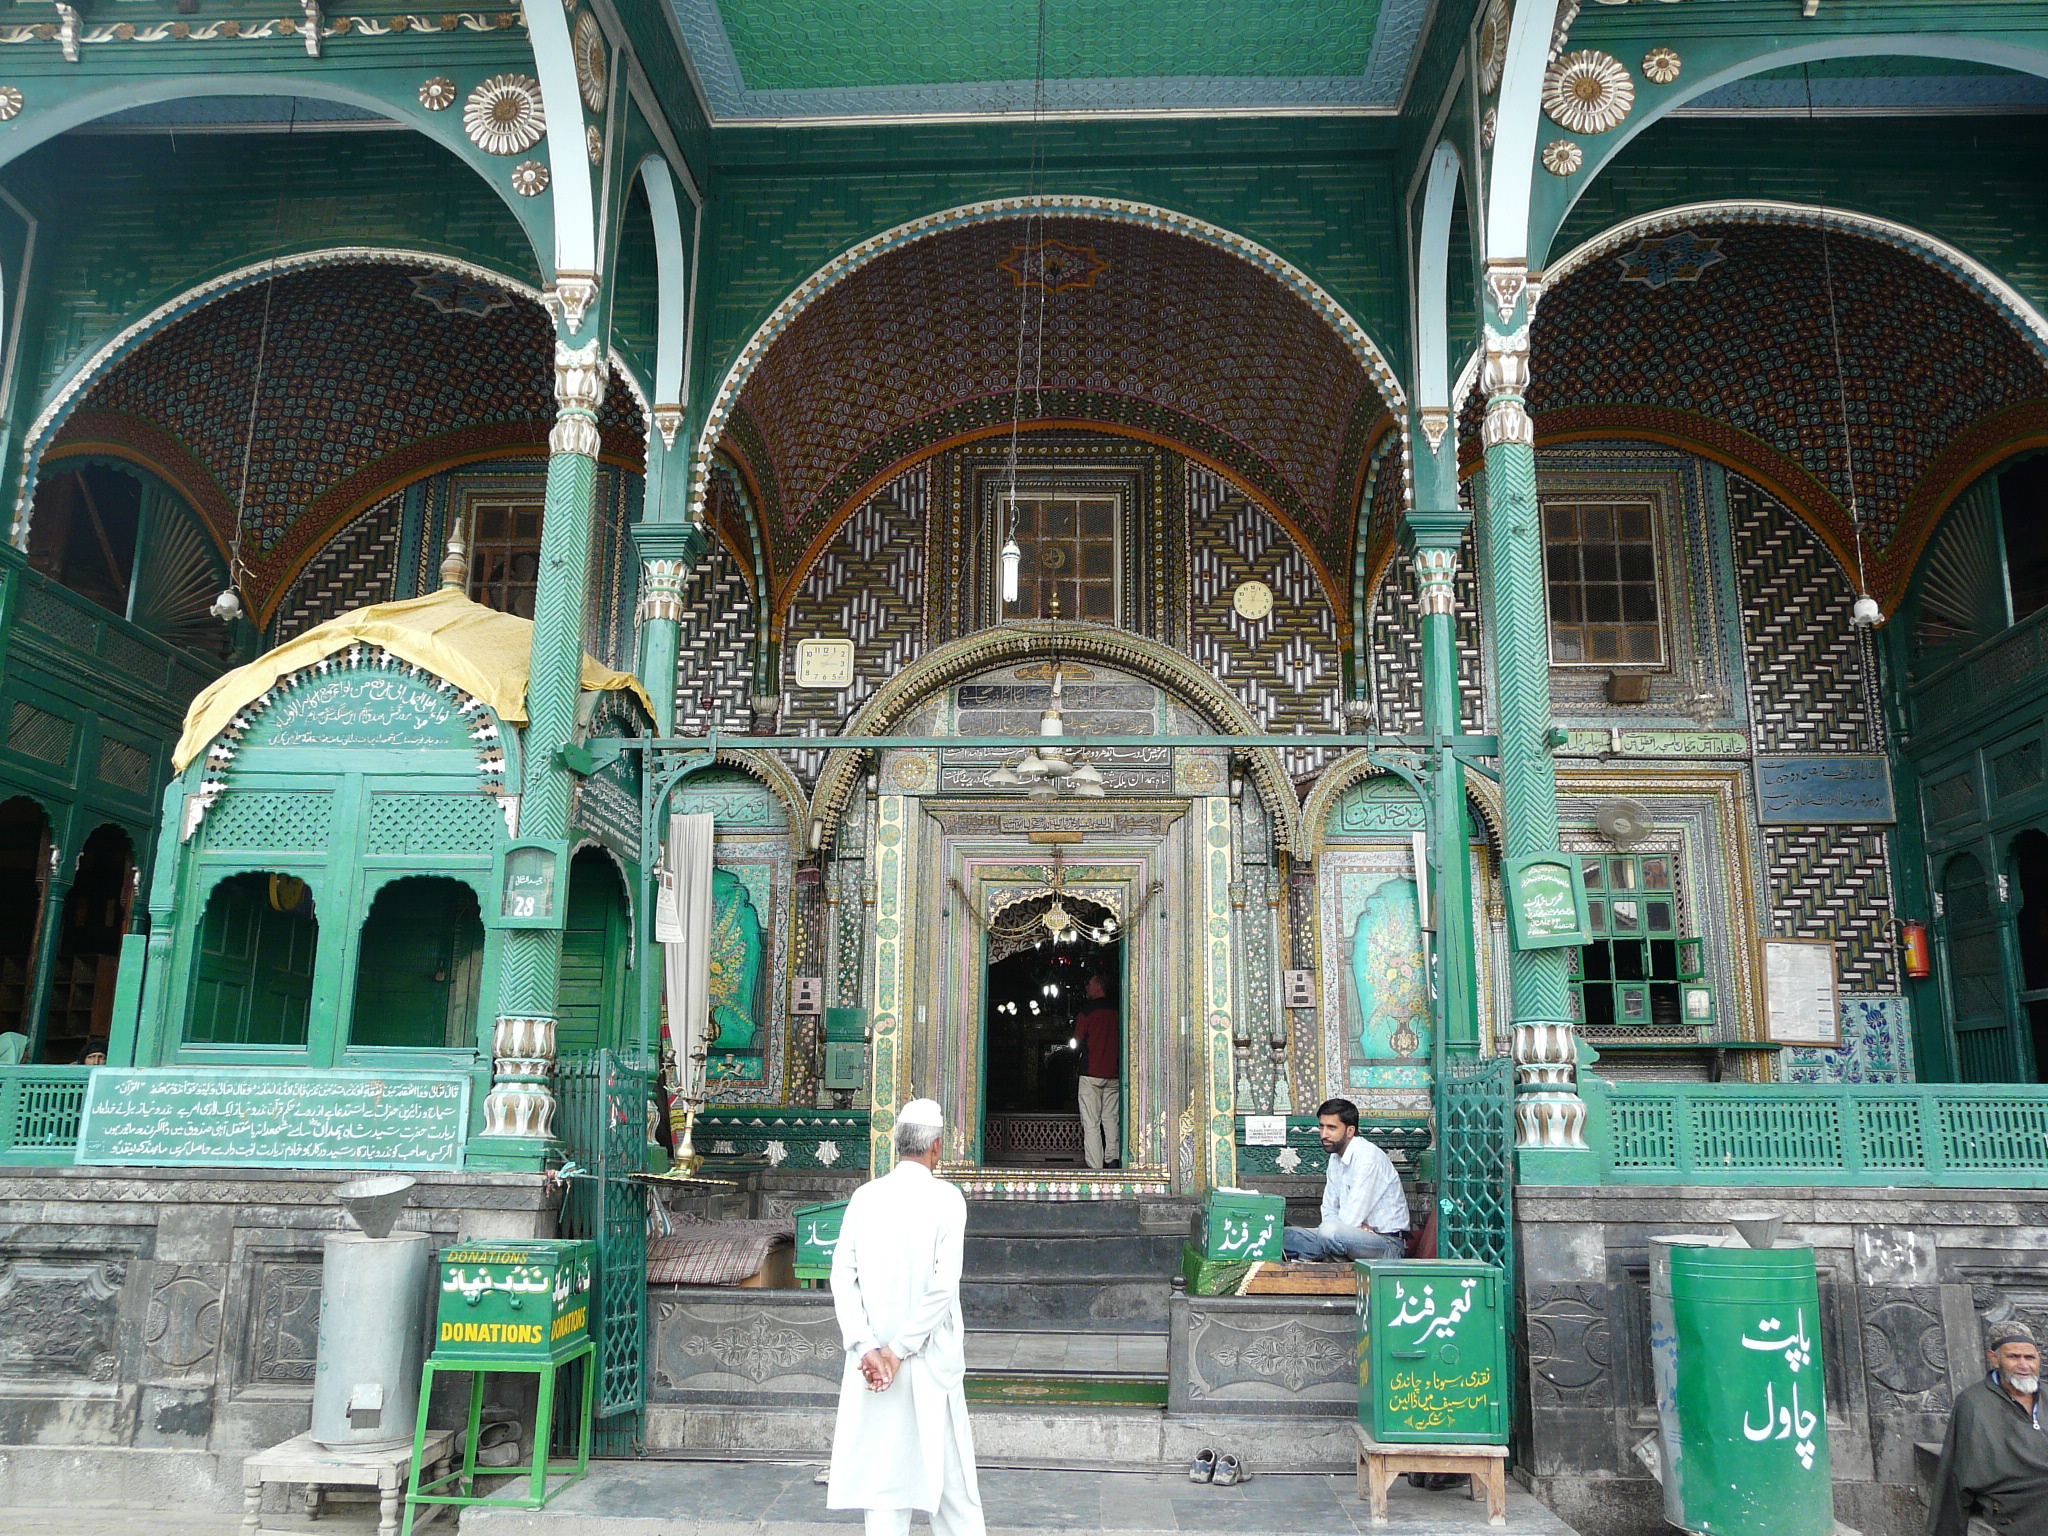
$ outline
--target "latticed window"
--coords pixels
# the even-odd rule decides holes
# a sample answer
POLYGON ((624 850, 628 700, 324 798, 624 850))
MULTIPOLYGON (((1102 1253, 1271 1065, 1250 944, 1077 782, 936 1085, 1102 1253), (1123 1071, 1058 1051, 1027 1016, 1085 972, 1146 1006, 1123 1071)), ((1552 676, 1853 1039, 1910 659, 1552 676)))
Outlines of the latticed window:
POLYGON ((1013 536, 1022 553, 1018 600, 1006 610, 1009 617, 1051 618, 1053 594, 1057 593, 1059 616, 1113 625, 1118 623, 1118 503, 1114 497, 1020 497, 1014 501, 1013 536))
POLYGON ((1590 1030, 1645 1030, 1693 1035, 1714 1023, 1713 993, 1704 973, 1703 940, 1680 936, 1677 858, 1671 853, 1647 854, 1586 854, 1580 859, 1587 895, 1590 941, 1579 951, 1573 982, 1579 1020, 1590 1030))
POLYGON ((541 548, 542 502, 536 498, 511 501, 476 501, 471 507, 469 596, 481 604, 522 618, 533 619, 541 548))
POLYGON ((1665 659, 1653 510, 1648 503, 1546 501, 1543 506, 1551 661, 1553 665, 1661 666, 1665 659))

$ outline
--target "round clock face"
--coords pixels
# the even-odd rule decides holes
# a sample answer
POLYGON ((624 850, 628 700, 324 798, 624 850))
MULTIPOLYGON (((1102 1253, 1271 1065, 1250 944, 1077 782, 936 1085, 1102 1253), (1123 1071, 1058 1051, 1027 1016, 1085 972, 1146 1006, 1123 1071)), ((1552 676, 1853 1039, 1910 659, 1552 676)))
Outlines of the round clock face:
POLYGON ((1238 586, 1233 595, 1233 607, 1240 617, 1249 621, 1261 620, 1269 616, 1274 606, 1274 596, 1271 588, 1265 582, 1249 579, 1238 586))

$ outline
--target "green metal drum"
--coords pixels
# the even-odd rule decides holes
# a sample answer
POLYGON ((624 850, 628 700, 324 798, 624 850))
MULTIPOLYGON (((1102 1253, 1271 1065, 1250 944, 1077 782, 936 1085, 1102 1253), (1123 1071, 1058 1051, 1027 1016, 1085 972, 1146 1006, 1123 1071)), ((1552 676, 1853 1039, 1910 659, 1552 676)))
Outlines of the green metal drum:
POLYGON ((1749 1249, 1678 1241, 1653 1242, 1652 1346, 1664 1447, 1666 1519, 1702 1536, 1832 1536, 1834 1523, 1815 1258, 1811 1248, 1749 1249))
POLYGON ((434 1356, 445 1365, 455 1357, 478 1360, 480 1368, 491 1368, 490 1362, 561 1359, 583 1348, 590 1340, 595 1244, 589 1241, 540 1240, 505 1243, 470 1243, 442 1250, 434 1356))
POLYGON ((1375 1441, 1412 1444, 1505 1444, 1509 1436, 1506 1323, 1501 1268, 1492 1265, 1443 1261, 1369 1261, 1355 1264, 1359 1288, 1358 1333, 1359 1423, 1375 1441))

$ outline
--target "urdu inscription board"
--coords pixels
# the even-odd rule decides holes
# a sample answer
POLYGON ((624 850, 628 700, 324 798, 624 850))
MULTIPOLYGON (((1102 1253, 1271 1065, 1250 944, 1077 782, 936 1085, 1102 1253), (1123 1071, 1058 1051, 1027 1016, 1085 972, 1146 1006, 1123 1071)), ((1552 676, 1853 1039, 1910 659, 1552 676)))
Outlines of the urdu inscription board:
POLYGON ((460 1073, 183 1066, 152 1069, 98 1068, 91 1075, 82 1116, 76 1163, 105 1166, 248 1166, 385 1170, 454 1169, 461 1167, 468 1124, 469 1079, 460 1073))

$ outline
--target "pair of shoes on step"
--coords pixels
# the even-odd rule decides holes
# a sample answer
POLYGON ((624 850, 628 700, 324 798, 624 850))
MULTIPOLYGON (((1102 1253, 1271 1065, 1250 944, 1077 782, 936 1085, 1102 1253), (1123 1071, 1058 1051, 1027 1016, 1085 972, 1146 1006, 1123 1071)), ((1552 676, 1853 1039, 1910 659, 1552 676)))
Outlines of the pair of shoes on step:
POLYGON ((1189 1481, 1196 1483, 1212 1483, 1218 1486, 1233 1486, 1250 1480, 1252 1474, 1247 1464, 1234 1453, 1220 1453, 1206 1448, 1199 1451, 1189 1465, 1189 1481))

